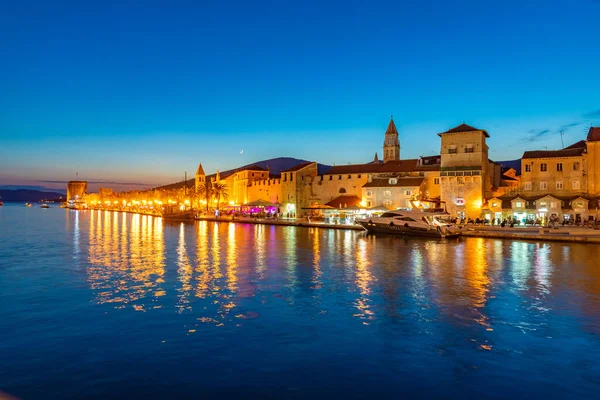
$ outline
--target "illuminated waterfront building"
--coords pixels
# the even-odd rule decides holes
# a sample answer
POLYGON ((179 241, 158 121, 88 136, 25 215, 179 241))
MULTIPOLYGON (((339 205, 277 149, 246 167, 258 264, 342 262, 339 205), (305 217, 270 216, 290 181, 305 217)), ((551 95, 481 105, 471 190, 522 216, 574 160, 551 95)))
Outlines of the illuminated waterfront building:
POLYGON ((489 215, 496 219, 513 217, 520 221, 538 221, 545 223, 553 215, 560 221, 573 219, 582 221, 597 218, 600 193, 600 128, 591 126, 586 139, 559 150, 537 150, 524 152, 521 161, 521 178, 507 193, 495 196, 488 201, 489 215))
POLYGON ((71 200, 77 198, 83 198, 87 193, 87 181, 69 181, 67 184, 67 200, 71 200))

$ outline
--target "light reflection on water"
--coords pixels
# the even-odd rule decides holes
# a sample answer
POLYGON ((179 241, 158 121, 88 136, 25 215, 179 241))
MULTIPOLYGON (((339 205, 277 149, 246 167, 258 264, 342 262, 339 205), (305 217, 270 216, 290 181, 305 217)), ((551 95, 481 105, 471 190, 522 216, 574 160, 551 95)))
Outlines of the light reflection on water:
POLYGON ((550 399, 558 393, 587 397, 600 389, 600 295, 599 246, 491 240, 476 238, 442 241, 370 236, 362 232, 203 222, 180 223, 147 216, 95 211, 64 213, 50 227, 65 233, 52 236, 63 253, 45 254, 44 239, 33 228, 29 237, 6 234, 0 244, 4 256, 0 261, 0 320, 11 321, 11 329, 0 330, 0 353, 11 355, 11 372, 0 366, 0 376, 8 377, 4 386, 17 394, 39 397, 32 382, 13 372, 26 368, 40 376, 61 360, 69 376, 86 371, 73 387, 56 374, 57 398, 75 398, 82 390, 94 397, 94 379, 119 387, 117 372, 128 379, 138 379, 158 372, 190 388, 256 387, 256 382, 283 396, 293 393, 310 397, 317 387, 352 387, 356 396, 367 393, 417 393, 435 397, 496 393, 498 397, 526 397, 525 386, 550 399), (15 236, 42 257, 29 262, 10 250, 18 245, 15 236), (130 359, 150 369, 135 371, 117 367, 130 359), (311 383, 294 378, 295 367, 312 373, 311 383), (68 386, 79 392, 67 395, 68 386), (431 385, 432 376, 440 386, 431 385))

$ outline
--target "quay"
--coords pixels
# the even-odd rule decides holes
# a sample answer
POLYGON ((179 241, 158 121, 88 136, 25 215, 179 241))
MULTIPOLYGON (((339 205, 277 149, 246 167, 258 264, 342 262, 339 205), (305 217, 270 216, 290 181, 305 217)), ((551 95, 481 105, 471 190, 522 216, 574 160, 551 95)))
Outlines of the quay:
MULTIPOLYGON (((461 228, 461 232, 463 237, 472 237, 516 240, 564 242, 600 244, 600 230, 582 227, 562 226, 557 228, 541 227, 517 227, 481 226, 467 224, 461 228)), ((219 217, 201 215, 194 217, 194 220, 202 221, 255 224, 281 226, 290 226, 329 229, 364 231, 360 225, 327 223, 319 221, 309 221, 305 218, 287 218, 275 219, 221 216, 219 217)), ((162 217, 161 214, 119 209, 102 209, 106 211, 121 212, 162 217)), ((184 222, 187 220, 173 220, 173 222, 184 222)))
POLYGON ((357 230, 359 231, 364 230, 360 225, 340 224, 325 223, 318 221, 313 221, 309 222, 306 218, 286 219, 265 219, 259 218, 237 217, 233 218, 229 217, 221 217, 217 218, 213 216, 198 216, 194 219, 198 220, 218 222, 244 223, 270 225, 285 226, 293 226, 330 229, 344 229, 357 230))
POLYGON ((561 227, 557 228, 537 227, 519 227, 507 228, 480 226, 470 226, 468 225, 462 228, 462 236, 469 237, 492 238, 518 240, 526 240, 542 242, 546 241, 561 242, 590 243, 595 243, 600 244, 600 230, 578 227, 561 227))

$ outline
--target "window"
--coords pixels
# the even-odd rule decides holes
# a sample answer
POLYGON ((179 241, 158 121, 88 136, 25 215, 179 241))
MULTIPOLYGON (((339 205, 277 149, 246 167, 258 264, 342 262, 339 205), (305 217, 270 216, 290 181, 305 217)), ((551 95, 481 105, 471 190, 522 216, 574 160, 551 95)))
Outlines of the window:
POLYGON ((473 144, 467 144, 465 148, 465 153, 473 153, 473 144))
POLYGON ((498 203, 496 202, 494 202, 490 205, 494 208, 497 208, 498 207, 498 203))
POLYGON ((441 178, 437 177, 435 178, 434 179, 434 185, 439 185, 440 181, 440 179, 441 178))
POLYGON ((547 190, 547 182, 545 181, 540 181, 540 190, 547 190))
POLYGON ((547 208, 547 203, 545 202, 540 202, 539 208, 547 208))
POLYGON ((530 182, 525 182, 524 185, 524 190, 532 190, 532 183, 530 182))
POLYGON ((330 182, 331 181, 333 176, 331 174, 329 177, 330 182))
POLYGON ((581 189, 580 188, 580 182, 576 180, 572 181, 572 189, 577 190, 581 189))
POLYGON ((410 190, 406 190, 405 193, 406 196, 410 196, 412 195, 412 191, 409 189, 410 190))
POLYGON ((563 171, 563 164, 561 163, 557 163, 556 166, 556 170, 559 171, 563 171))
POLYGON ((464 205, 464 199, 462 198, 457 198, 456 201, 456 205, 464 205))
POLYGON ((515 201, 515 207, 517 208, 521 208, 523 207, 523 203, 521 201, 517 201, 516 203, 515 201))
POLYGON ((340 188, 339 191, 340 194, 342 194, 346 193, 346 190, 344 188, 340 188))
POLYGON ((372 196, 372 191, 371 190, 367 190, 366 194, 368 195, 366 196, 372 196))
POLYGON ((556 181, 555 185, 557 190, 563 189, 563 182, 561 181, 556 181))
POLYGON ((369 200, 367 202, 367 207, 372 207, 372 202, 373 201, 369 200))
POLYGON ((578 171, 580 167, 580 163, 578 162, 574 162, 573 165, 573 169, 574 171, 578 171))
POLYGON ((391 195, 391 190, 385 190, 384 192, 384 196, 386 197, 390 197, 391 195))
POLYGON ((390 178, 389 180, 389 184, 392 185, 398 184, 397 183, 397 179, 395 178, 390 178))
POLYGON ((464 184, 464 178, 462 177, 457 177, 457 183, 460 184, 464 184))
POLYGON ((252 177, 254 177, 254 173, 252 173, 252 177))
POLYGON ((448 148, 448 153, 451 154, 456 154, 457 152, 457 150, 456 145, 450 145, 448 148))
POLYGON ((543 172, 547 171, 547 164, 545 163, 541 163, 540 166, 540 171, 543 172))
POLYGON ((525 172, 531 172, 531 164, 526 164, 525 167, 525 172))
POLYGON ((287 181, 287 174, 284 174, 284 181, 287 181))
POLYGON ((360 179, 361 178, 361 174, 358 174, 357 178, 360 179))
POLYGON ((392 201, 390 200, 385 200, 383 203, 383 205, 387 207, 391 207, 392 205, 392 201))
POLYGON ((555 202, 550 202, 550 208, 555 208, 557 207, 557 203, 555 202))
POLYGON ((351 179, 351 175, 349 173, 348 178, 349 179, 351 179))
POLYGON ((293 181, 293 173, 290 173, 290 181, 293 181))
POLYGON ((577 202, 576 205, 576 207, 581 208, 583 207, 583 202, 577 202))
POLYGON ((342 179, 342 175, 339 175, 338 180, 341 180, 342 179))

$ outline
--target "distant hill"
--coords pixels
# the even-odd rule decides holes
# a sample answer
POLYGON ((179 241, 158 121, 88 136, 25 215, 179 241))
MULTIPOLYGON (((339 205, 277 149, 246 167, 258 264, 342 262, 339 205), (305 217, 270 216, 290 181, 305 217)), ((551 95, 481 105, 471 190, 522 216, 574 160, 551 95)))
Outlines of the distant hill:
POLYGON ((505 169, 512 168, 516 170, 518 175, 522 174, 521 173, 521 159, 516 159, 518 160, 500 161, 496 162, 500 164, 501 164, 504 170, 505 169))
POLYGON ((11 190, 4 189, 0 189, 0 199, 5 202, 39 202, 43 200, 53 201, 58 200, 62 198, 63 200, 65 195, 60 193, 34 190, 25 189, 11 190))
MULTIPOLYGON (((221 176, 225 176, 237 171, 244 169, 251 166, 258 166, 258 167, 270 170, 270 175, 280 175, 284 171, 302 163, 309 162, 306 160, 288 157, 278 157, 249 164, 233 169, 219 172, 221 176)), ((157 189, 171 190, 181 188, 184 186, 184 181, 158 187, 157 189)), ((317 164, 319 174, 323 174, 329 170, 332 166, 321 164, 317 164)), ((185 182, 185 184, 189 189, 195 186, 195 179, 190 179, 185 182)), ((212 178, 216 174, 212 174, 207 176, 212 178)))

